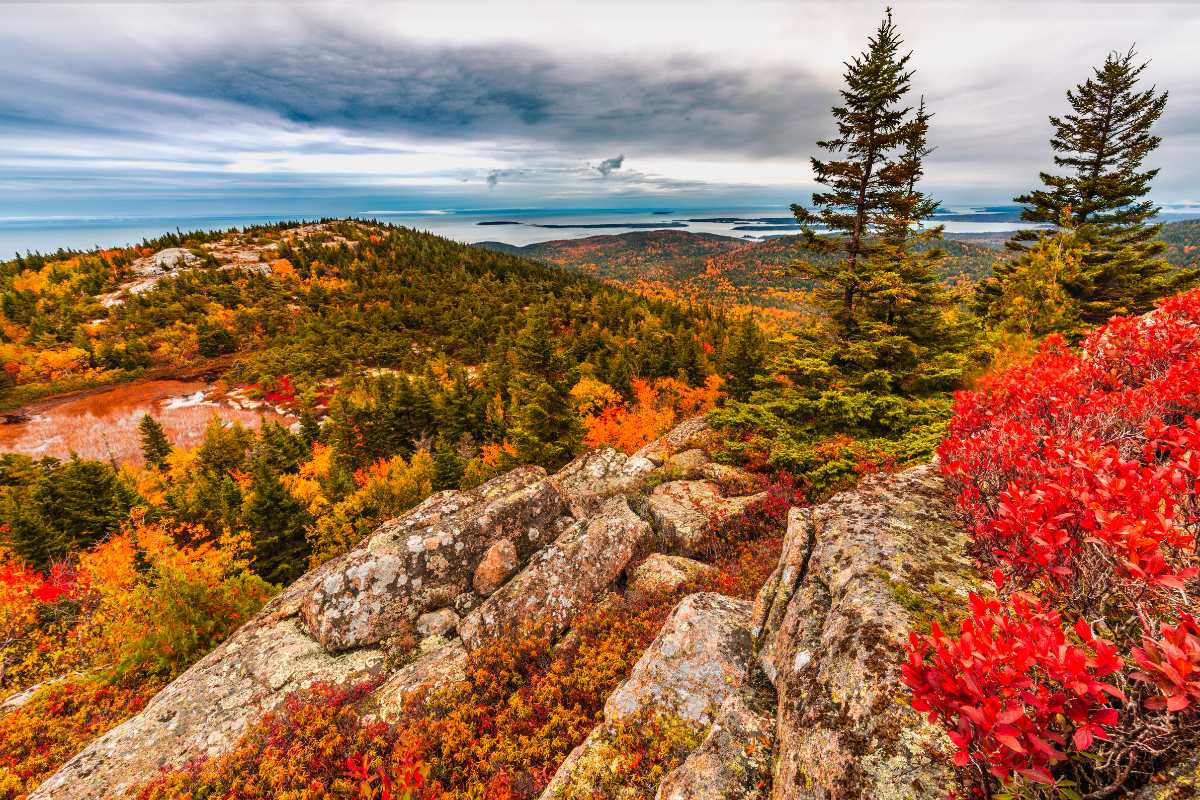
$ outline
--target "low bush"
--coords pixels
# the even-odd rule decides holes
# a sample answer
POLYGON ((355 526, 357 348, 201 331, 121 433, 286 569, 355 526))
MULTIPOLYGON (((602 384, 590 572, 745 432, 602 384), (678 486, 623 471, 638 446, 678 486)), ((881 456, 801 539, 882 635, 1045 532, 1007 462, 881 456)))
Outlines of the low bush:
POLYGON ((949 437, 940 449, 941 469, 953 488, 980 562, 996 570, 997 598, 975 597, 960 634, 913 635, 904 672, 915 706, 949 729, 967 782, 982 792, 1003 791, 1015 796, 1112 798, 1140 784, 1200 738, 1200 640, 1195 599, 1200 573, 1196 536, 1200 512, 1200 292, 1191 292, 1163 301, 1157 310, 1142 317, 1116 318, 1086 337, 1077 351, 1052 337, 1029 363, 1016 365, 957 398, 949 437))

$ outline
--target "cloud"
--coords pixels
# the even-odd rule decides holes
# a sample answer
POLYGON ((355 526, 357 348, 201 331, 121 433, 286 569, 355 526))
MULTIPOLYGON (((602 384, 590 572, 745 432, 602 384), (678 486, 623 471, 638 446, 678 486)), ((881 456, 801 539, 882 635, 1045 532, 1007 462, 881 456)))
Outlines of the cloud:
POLYGON ((362 136, 399 136, 418 141, 463 142, 523 142, 585 150, 635 143, 639 151, 757 156, 795 153, 799 135, 810 140, 823 131, 824 120, 815 120, 808 109, 829 105, 834 90, 799 67, 763 73, 748 67, 717 67, 700 55, 667 53, 639 58, 585 55, 570 57, 533 46, 437 44, 403 39, 380 41, 315 24, 298 35, 248 44, 237 38, 163 51, 151 59, 127 58, 125 53, 55 52, 56 64, 30 70, 50 57, 34 48, 13 47, 0 61, 0 67, 29 72, 0 96, 0 115, 19 112, 64 126, 87 124, 110 130, 123 128, 121 106, 139 105, 125 130, 160 115, 212 125, 222 110, 235 121, 276 119, 292 130, 331 129, 362 136), (89 88, 83 92, 71 84, 74 76, 89 88))
POLYGON ((598 164, 595 168, 601 175, 607 177, 615 170, 621 169, 625 158, 624 154, 611 158, 605 159, 598 164))
MULTIPOLYGON (((803 201, 816 140, 829 137, 843 59, 859 49, 880 11, 870 4, 726 4, 683 16, 672 3, 640 3, 636 26, 623 15, 590 14, 571 4, 492 3, 464 15, 461 4, 424 5, 249 4, 235 21, 216 3, 83 5, 66 18, 57 5, 14 5, 0 32, 0 183, 8 193, 0 203, 20 207, 37 191, 64 196, 73 184, 98 199, 127 191, 238 193, 263 185, 344 190, 366 187, 516 198, 533 204, 582 198, 770 191, 803 201), (594 162, 602 152, 622 154, 594 162)), ((1154 61, 1151 78, 1173 94, 1159 132, 1167 138, 1154 163, 1164 169, 1155 186, 1191 198, 1200 173, 1191 156, 1200 126, 1200 85, 1192 79, 1192 44, 1200 33, 1200 14, 1181 6, 1101 4, 1082 21, 1074 4, 1030 3, 1019 16, 996 4, 913 2, 896 15, 914 50, 915 90, 925 93, 935 114, 928 182, 942 200, 1001 200, 1029 187, 1050 160, 1046 114, 1063 112, 1065 89, 1109 50, 1135 38, 1154 61), (972 34, 981 23, 993 34, 982 39, 972 34), (1013 57, 1013 42, 1021 42, 1025 59, 1013 57), (1072 37, 1055 33, 1070 21, 1072 37)))

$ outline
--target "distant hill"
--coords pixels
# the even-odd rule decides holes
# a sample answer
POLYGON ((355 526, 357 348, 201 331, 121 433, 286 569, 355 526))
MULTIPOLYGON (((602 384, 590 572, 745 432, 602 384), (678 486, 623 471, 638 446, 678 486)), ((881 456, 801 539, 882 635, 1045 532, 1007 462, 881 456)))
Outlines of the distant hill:
MULTIPOLYGON (((543 242, 519 247, 497 242, 482 242, 477 246, 537 260, 620 284, 647 293, 691 301, 711 302, 730 307, 752 307, 785 317, 806 313, 809 282, 788 272, 787 267, 799 259, 816 260, 833 258, 806 250, 799 235, 784 235, 752 240, 677 230, 656 230, 543 242)), ((988 273, 997 253, 996 248, 971 242, 947 240, 939 245, 948 255, 941 268, 947 277, 963 274, 975 279, 988 273)))
POLYGON ((1200 219, 1193 219, 1166 223, 1159 238, 1166 242, 1168 246, 1166 256, 1169 262, 1176 266, 1200 267, 1200 219))
MULTIPOLYGON (((516 246, 498 242, 479 242, 478 246, 559 266, 649 293, 693 301, 711 302, 733 307, 753 307, 791 314, 807 310, 804 293, 810 283, 787 272, 786 267, 796 261, 829 258, 806 250, 799 235, 782 235, 752 240, 681 230, 646 230, 516 246)), ((940 271, 947 279, 961 275, 975 281, 989 274, 996 259, 1007 257, 1004 245, 1010 234, 1002 233, 952 234, 936 245, 947 254, 940 271)), ((1161 238, 1168 243, 1167 257, 1175 266, 1200 266, 1200 219, 1165 223, 1161 238)))

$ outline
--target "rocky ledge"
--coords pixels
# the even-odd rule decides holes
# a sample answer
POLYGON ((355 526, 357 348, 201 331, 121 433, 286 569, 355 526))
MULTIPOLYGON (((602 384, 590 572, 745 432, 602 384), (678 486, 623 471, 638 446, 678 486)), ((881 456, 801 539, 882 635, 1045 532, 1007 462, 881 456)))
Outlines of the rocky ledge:
MULTIPOLYGON (((369 713, 390 721, 413 694, 461 679, 471 650, 537 630, 565 636, 578 613, 613 591, 650 594, 676 589, 712 569, 693 560, 706 527, 723 524, 763 498, 753 475, 712 462, 712 433, 700 419, 691 420, 631 457, 606 449, 585 454, 552 476, 537 468, 520 468, 470 491, 440 493, 380 528, 354 550, 306 574, 225 642, 152 699, 143 712, 95 740, 34 792, 30 798, 115 798, 161 769, 227 751, 247 727, 295 691, 317 682, 345 686, 373 678, 377 686, 366 703, 369 713)), ((693 798, 943 798, 950 781, 937 756, 947 741, 906 707, 898 680, 902 637, 945 600, 961 603, 971 576, 940 482, 931 466, 875 478, 817 508, 791 512, 782 560, 754 604, 707 592, 684 597, 625 682, 613 692, 595 729, 560 768, 542 798, 591 798, 594 794, 613 727, 647 715, 670 717, 696 746, 658 785, 657 800, 693 798)))

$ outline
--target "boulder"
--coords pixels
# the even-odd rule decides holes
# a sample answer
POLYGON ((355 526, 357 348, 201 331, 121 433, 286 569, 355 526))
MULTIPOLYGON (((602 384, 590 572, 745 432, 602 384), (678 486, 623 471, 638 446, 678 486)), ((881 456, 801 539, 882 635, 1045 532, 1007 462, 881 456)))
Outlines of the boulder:
POLYGON ((636 452, 633 457, 647 459, 656 465, 663 465, 671 455, 685 450, 697 448, 709 453, 716 442, 716 436, 704 416, 697 416, 684 421, 662 437, 648 444, 636 452))
POLYGON ((664 777, 655 796, 655 800, 764 800, 769 789, 772 762, 773 708, 749 708, 739 695, 726 698, 718 710, 714 722, 702 742, 679 766, 664 777))
POLYGON ((703 466, 700 476, 718 484, 725 496, 736 496, 752 494, 758 492, 762 487, 762 480, 746 470, 736 467, 713 462, 709 462, 703 466))
POLYGON ((469 589, 477 567, 491 547, 502 540, 510 543, 519 561, 557 537, 565 504, 561 495, 540 468, 521 467, 467 492, 441 492, 411 511, 379 528, 363 545, 331 562, 302 604, 301 613, 308 630, 327 651, 334 652, 375 644, 392 632, 414 623, 420 614, 449 605, 469 589))
POLYGON ((509 539, 501 539, 493 544, 485 554, 476 569, 472 581, 473 588, 480 596, 488 596, 497 590, 516 570, 519 564, 516 546, 509 539))
POLYGON ((426 613, 418 617, 415 627, 418 635, 424 638, 432 636, 444 636, 456 630, 461 619, 451 608, 444 608, 436 611, 426 613))
POLYGON ((467 653, 460 640, 447 641, 438 637, 431 637, 422 643, 423 652, 416 660, 397 671, 372 693, 367 704, 367 713, 390 725, 399 719, 408 701, 421 694, 441 689, 466 680, 467 653))
POLYGON ((161 272, 166 272, 178 268, 190 266, 201 261, 198 257, 185 248, 166 248, 155 253, 150 260, 149 269, 161 272))
POLYGON ((574 515, 581 518, 593 512, 609 497, 635 490, 643 476, 654 469, 655 465, 646 458, 628 456, 612 448, 601 448, 582 454, 549 478, 557 487, 569 504, 574 515))
POLYGON ((630 571, 627 578, 626 595, 632 599, 645 599, 655 595, 668 594, 697 579, 717 573, 715 568, 701 562, 682 557, 654 553, 630 571))
POLYGON ((903 647, 910 629, 919 626, 922 617, 962 608, 975 577, 966 553, 966 534, 953 522, 952 503, 934 465, 925 465, 896 474, 875 476, 822 505, 791 511, 781 560, 756 599, 754 621, 759 661, 778 693, 775 777, 771 796, 774 800, 876 798, 943 800, 954 783, 947 759, 938 756, 951 750, 948 738, 911 709, 900 676, 903 647))
POLYGON ((752 694, 753 656, 749 623, 752 605, 748 602, 713 593, 698 593, 687 597, 679 603, 655 639, 633 668, 629 678, 616 689, 605 703, 605 719, 616 720, 650 710, 662 710, 677 714, 683 719, 707 725, 725 698, 732 694, 752 694))
POLYGON ((663 465, 663 469, 687 479, 693 479, 701 477, 705 466, 711 461, 704 450, 697 448, 693 448, 669 456, 663 465))
MULTIPOLYGON (((736 783, 734 775, 741 772, 744 784, 756 785, 767 777, 755 766, 762 763, 760 748, 770 751, 771 716, 759 712, 770 704, 763 694, 764 682, 754 679, 758 673, 749 626, 752 604, 713 593, 698 593, 683 599, 626 679, 606 701, 603 721, 566 759, 542 794, 540 800, 570 800, 590 798, 607 763, 612 726, 618 722, 658 714, 672 715, 697 731, 710 730, 698 753, 709 743, 709 754, 719 749, 729 761, 724 767, 709 763, 725 782, 736 783), (753 760, 739 757, 733 739, 752 731, 764 734, 765 738, 744 741, 755 755, 753 760), (714 739, 715 719, 728 726, 729 737, 719 733, 714 739), (756 723, 743 714, 761 717, 756 723), (738 725, 740 733, 731 730, 738 725)), ((699 777, 706 768, 700 765, 705 756, 698 756, 689 775, 699 777)), ((682 788, 690 778, 680 774, 677 785, 682 788)))
POLYGON ((663 540, 671 550, 688 556, 702 554, 709 532, 714 528, 719 529, 752 505, 765 498, 765 493, 745 496, 725 497, 717 483, 707 480, 684 480, 665 483, 654 488, 648 500, 649 511, 663 540))
POLYGON ((647 546, 654 536, 650 525, 634 514, 623 495, 607 501, 588 523, 580 522, 534 556, 523 570, 465 618, 460 626, 460 634, 468 650, 472 651, 499 638, 517 638, 541 629, 555 637, 568 627, 575 614, 602 595, 622 573, 630 560, 647 546))
POLYGON ((1135 795, 1136 800, 1193 800, 1200 797, 1200 753, 1193 753, 1154 778, 1152 782, 1135 795))

